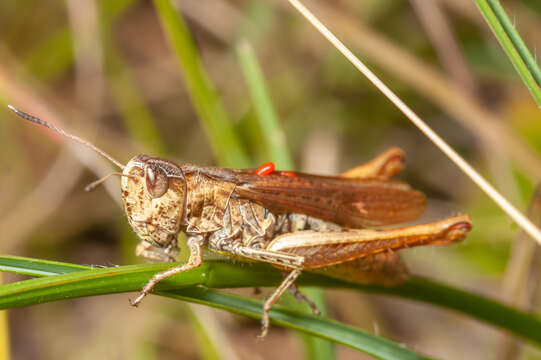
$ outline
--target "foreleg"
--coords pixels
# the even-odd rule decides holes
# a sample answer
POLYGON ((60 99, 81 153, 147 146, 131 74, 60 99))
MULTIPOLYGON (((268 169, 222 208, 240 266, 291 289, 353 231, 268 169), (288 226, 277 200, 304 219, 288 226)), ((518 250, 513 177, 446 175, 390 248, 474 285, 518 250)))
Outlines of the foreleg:
POLYGON ((202 262, 202 254, 203 236, 193 236, 188 239, 187 244, 190 251, 190 255, 187 263, 168 269, 153 276, 143 288, 139 296, 134 301, 130 300, 130 304, 133 306, 138 306, 145 296, 149 294, 157 283, 169 277, 200 266, 202 262))

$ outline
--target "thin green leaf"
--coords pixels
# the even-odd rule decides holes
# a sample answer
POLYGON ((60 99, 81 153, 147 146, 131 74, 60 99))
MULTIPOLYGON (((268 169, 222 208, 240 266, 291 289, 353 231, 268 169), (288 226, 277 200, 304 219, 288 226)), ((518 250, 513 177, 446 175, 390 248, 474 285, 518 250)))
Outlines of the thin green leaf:
POLYGON ((198 340, 202 360, 221 360, 220 351, 213 341, 211 332, 209 332, 207 328, 208 324, 205 323, 201 317, 196 314, 190 306, 185 306, 188 310, 189 318, 195 331, 195 335, 198 340))
POLYGON ((14 256, 0 256, 0 271, 39 277, 84 271, 90 269, 88 266, 79 265, 60 262, 37 259, 14 256))
MULTIPOLYGON (((328 360, 335 359, 335 348, 332 342, 326 341, 326 340, 303 333, 303 341, 307 359, 316 360, 328 360)), ((303 295, 307 297, 313 301, 323 316, 328 316, 328 309, 324 293, 322 289, 313 287, 308 288, 304 287, 300 289, 303 295)), ((305 313, 311 313, 312 309, 304 302, 295 304, 305 313)), ((292 309, 296 309, 296 307, 289 307, 292 309)))
POLYGON ((25 56, 24 63, 25 66, 33 76, 43 81, 51 80, 62 74, 73 64, 74 60, 72 42, 72 35, 69 27, 63 27, 53 31, 41 42, 36 46, 25 56))
MULTIPOLYGON (((271 309, 270 314, 273 323, 289 328, 305 332, 361 351, 380 359, 429 359, 385 338, 370 334, 325 318, 319 318, 277 305, 271 309)), ((191 288, 187 289, 176 290, 158 294, 173 298, 197 303, 222 309, 260 320, 261 314, 261 302, 202 288, 191 288)))
MULTIPOLYGON (((0 311, 0 359, 6 360, 10 359, 10 341, 9 343, 10 334, 7 313, 7 311, 0 311)), ((0 285, 2 282, 2 274, 0 274, 0 285)))
POLYGON ((505 12, 497 0, 475 0, 476 4, 517 71, 539 107, 541 107, 541 89, 540 87, 541 73, 535 61, 524 44, 519 35, 510 22, 505 12))
POLYGON ((153 0, 163 28, 176 55, 190 95, 201 122, 205 129, 216 156, 221 164, 228 167, 250 167, 250 162, 237 136, 222 104, 207 75, 200 58, 197 49, 180 13, 174 8, 170 0, 153 0))
MULTIPOLYGON (((41 274, 45 271, 52 273, 54 268, 61 274, 9 284, 0 287, 0 309, 42 303, 62 299, 139 290, 155 272, 163 270, 172 264, 136 265, 108 268, 94 268, 86 267, 85 271, 70 273, 76 266, 67 264, 22 258, 0 257, 0 263, 8 264, 10 268, 24 269, 25 264, 32 264, 32 269, 22 271, 26 274, 30 273, 37 263, 42 263, 36 274, 41 274)), ((221 284, 226 287, 249 286, 258 278, 263 286, 278 284, 282 279, 281 273, 273 268, 269 274, 269 266, 256 264, 246 266, 210 261, 203 264, 202 267, 165 280, 158 285, 155 294, 207 305, 256 318, 260 318, 262 303, 193 286, 198 285, 221 284), (243 272, 248 276, 248 280, 239 275, 243 272), (227 278, 238 280, 231 282, 224 282, 227 278)), ((298 311, 288 310, 278 306, 270 312, 273 323, 346 345, 383 359, 426 359, 426 358, 390 341, 335 322, 328 319, 315 317, 298 311)))
MULTIPOLYGON (((74 61, 73 40, 70 27, 66 25, 52 31, 25 56, 24 61, 25 67, 36 77, 44 81, 56 78, 64 73, 72 66, 74 61)), ((107 18, 106 21, 112 22, 138 1, 134 0, 118 0, 114 1, 106 0, 100 0, 100 7, 107 18)))
POLYGON ((131 137, 145 146, 153 155, 162 156, 166 154, 166 147, 160 135, 154 118, 151 111, 146 104, 130 71, 116 46, 108 41, 106 56, 108 79, 115 104, 121 112, 123 121, 131 137))
MULTIPOLYGON (((396 296, 429 303, 460 312, 474 318, 504 329, 541 346, 541 318, 535 314, 522 312, 482 296, 473 294, 424 278, 413 276, 406 282, 398 286, 390 288, 374 285, 358 285, 310 273, 304 273, 298 280, 299 286, 311 286, 356 289, 361 291, 396 296)), ((24 306, 64 299, 121 292, 139 291, 154 274, 175 265, 168 263, 122 266, 110 268, 96 268, 78 272, 67 273, 3 285, 0 289, 0 309, 24 306)), ((160 292, 200 285, 210 288, 256 287, 275 286, 281 282, 283 278, 280 271, 265 264, 234 263, 208 260, 200 267, 169 278, 156 285, 156 291, 160 292)), ((41 260, 19 258, 20 263, 12 257, 0 256, 2 264, 7 257, 11 269, 24 268, 27 261, 42 262, 41 260)), ((39 271, 53 272, 54 267, 64 265, 54 262, 50 269, 44 261, 39 271)), ((22 270, 27 275, 31 270, 22 270)), ((66 264, 66 269, 72 265, 66 264)))
POLYGON ((260 140, 264 145, 265 156, 277 164, 278 168, 290 170, 294 168, 293 162, 287 147, 285 135, 281 127, 272 103, 264 78, 253 49, 247 41, 243 41, 237 48, 237 53, 241 64, 241 68, 243 72, 248 85, 255 110, 257 114, 257 124, 260 129, 261 135, 260 140))
POLYGON ((509 19, 505 11, 498 0, 488 0, 489 3, 494 13, 521 57, 539 87, 541 87, 541 70, 538 65, 536 59, 532 55, 516 29, 509 19))
POLYGON ((167 151, 158 130, 155 121, 150 110, 146 104, 135 80, 129 68, 116 44, 113 29, 117 16, 135 3, 135 0, 123 0, 112 5, 110 1, 99 1, 100 15, 101 37, 104 50, 107 78, 115 104, 122 115, 122 119, 131 137, 142 144, 155 155, 159 155, 163 156, 167 151))

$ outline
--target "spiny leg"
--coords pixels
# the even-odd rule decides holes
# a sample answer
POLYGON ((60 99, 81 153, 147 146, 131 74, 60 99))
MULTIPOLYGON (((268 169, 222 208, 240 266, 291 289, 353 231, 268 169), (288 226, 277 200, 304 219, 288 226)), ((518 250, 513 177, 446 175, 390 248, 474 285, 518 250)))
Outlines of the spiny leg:
POLYGON ((261 323, 261 334, 257 337, 261 338, 265 337, 268 331, 269 325, 269 314, 270 310, 274 304, 278 301, 282 294, 293 284, 297 277, 301 274, 302 270, 300 269, 292 270, 280 285, 274 292, 265 302, 263 307, 261 323))
POLYGON ((461 215, 433 223, 388 229, 352 229, 339 231, 321 232, 309 230, 283 234, 275 238, 267 247, 268 251, 274 251, 303 257, 303 269, 308 270, 341 263, 362 257, 392 250, 394 251, 406 248, 425 245, 448 244, 462 240, 471 228, 471 221, 467 215, 461 215))
POLYGON ((315 315, 320 315, 321 313, 317 307, 317 305, 309 298, 300 292, 296 285, 293 283, 289 288, 289 290, 297 300, 297 301, 301 302, 303 301, 307 303, 312 310, 315 315))
POLYGON ((262 249, 255 249, 250 247, 240 246, 223 246, 214 250, 223 251, 246 258, 289 268, 301 269, 303 264, 303 257, 298 255, 289 254, 278 251, 270 251, 262 249))
POLYGON ((139 296, 134 301, 130 300, 130 304, 133 306, 138 306, 146 295, 150 293, 156 284, 165 279, 172 276, 183 272, 200 266, 202 262, 202 250, 203 236, 194 236, 189 238, 187 242, 190 252, 189 261, 185 264, 174 267, 154 275, 143 288, 139 296))
POLYGON ((401 172, 404 166, 405 153, 398 147, 393 147, 382 153, 370 161, 355 167, 339 175, 342 177, 353 178, 372 178, 377 177, 388 180, 401 172))
POLYGON ((255 248, 223 244, 220 248, 215 249, 250 259, 265 262, 287 268, 293 269, 270 297, 265 302, 262 313, 262 318, 261 323, 262 329, 261 334, 257 337, 262 338, 267 335, 269 324, 269 312, 271 308, 278 300, 283 293, 291 286, 302 271, 304 260, 303 256, 289 254, 277 251, 270 251, 263 249, 256 249, 255 248))

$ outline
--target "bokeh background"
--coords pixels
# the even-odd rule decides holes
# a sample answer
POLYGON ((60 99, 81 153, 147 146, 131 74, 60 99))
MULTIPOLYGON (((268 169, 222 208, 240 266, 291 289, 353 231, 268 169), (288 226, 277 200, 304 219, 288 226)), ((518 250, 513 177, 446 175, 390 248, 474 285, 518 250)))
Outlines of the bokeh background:
MULTIPOLYGON (((176 58, 161 25, 153 1, 122 0, 6 1, 0 3, 0 253, 84 264, 109 266, 143 262, 133 255, 137 240, 120 208, 117 178, 90 194, 83 191, 84 186, 112 169, 99 157, 49 132, 19 120, 4 106, 9 103, 85 137, 123 162, 140 152, 203 165, 215 165, 227 155, 215 154, 176 58)), ((402 179, 425 192, 430 199, 427 221, 465 212, 471 215, 475 227, 465 242, 449 247, 416 248, 402 252, 413 272, 528 309, 536 307, 536 250, 529 239, 520 238, 518 228, 393 106, 305 21, 285 0, 252 1, 230 0, 173 0, 195 41, 197 52, 240 141, 250 155, 249 166, 268 160, 260 148, 268 134, 252 126, 257 115, 241 59, 243 46, 254 50, 283 132, 274 133, 291 152, 296 169, 333 175, 367 160, 393 145, 405 150, 409 159, 402 179)), ((526 212, 541 172, 541 113, 471 0, 396 1, 384 0, 307 1, 316 14, 432 127, 501 190, 508 199, 526 212)), ((138 311, 128 306, 127 293, 51 303, 12 310, 7 314, 11 359, 242 359, 309 358, 299 335, 274 326, 265 341, 256 341, 259 322, 219 311, 150 296, 138 311)), ((462 316, 424 304, 358 292, 329 290, 325 292, 330 314, 335 319, 387 337, 420 352, 445 359, 541 358, 541 353, 498 330, 462 316)), ((536 0, 504 1, 504 5, 530 49, 541 49, 541 8, 536 0)), ((337 345, 336 359, 359 359, 364 355, 337 345)), ((255 296, 248 290, 236 292, 264 299, 269 290, 255 296)), ((4 281, 20 280, 16 275, 3 274, 4 281)))

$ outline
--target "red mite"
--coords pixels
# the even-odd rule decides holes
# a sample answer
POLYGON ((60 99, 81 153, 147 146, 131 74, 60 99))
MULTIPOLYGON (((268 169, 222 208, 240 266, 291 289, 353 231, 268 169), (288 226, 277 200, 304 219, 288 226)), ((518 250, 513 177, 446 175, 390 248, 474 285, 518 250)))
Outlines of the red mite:
MULTIPOLYGON (((275 164, 272 162, 267 162, 258 167, 258 168, 255 172, 257 175, 262 176, 266 176, 275 173, 275 164)), ((276 173, 280 175, 294 178, 297 176, 294 172, 290 171, 281 171, 276 173)))
POLYGON ((275 164, 272 162, 267 162, 258 167, 258 168, 255 173, 258 175, 263 176, 269 175, 273 173, 275 169, 275 164))
POLYGON ((290 171, 280 171, 279 174, 280 175, 289 177, 294 178, 298 177, 296 176, 298 175, 294 172, 290 171))

